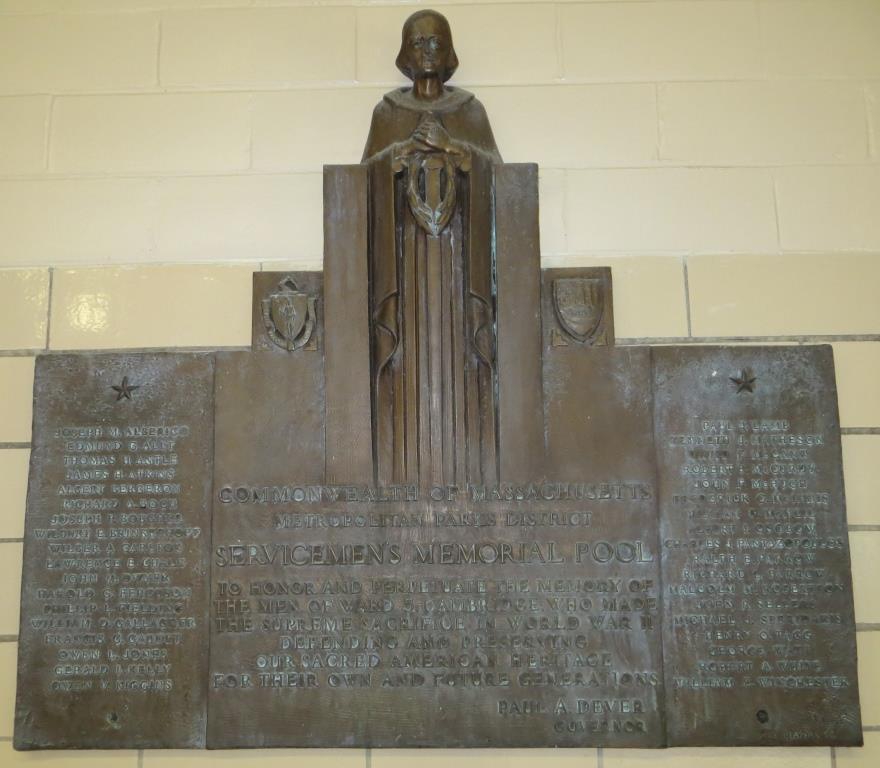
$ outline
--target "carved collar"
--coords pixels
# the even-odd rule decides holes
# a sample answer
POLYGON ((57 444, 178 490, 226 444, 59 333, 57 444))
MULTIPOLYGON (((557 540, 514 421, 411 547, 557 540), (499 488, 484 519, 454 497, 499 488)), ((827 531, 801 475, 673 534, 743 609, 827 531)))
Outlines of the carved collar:
POLYGON ((450 86, 445 86, 444 92, 439 98, 430 101, 416 99, 411 92, 411 87, 407 86, 386 93, 384 98, 394 106, 416 112, 433 112, 438 113, 447 112, 457 109, 474 98, 472 93, 450 86))

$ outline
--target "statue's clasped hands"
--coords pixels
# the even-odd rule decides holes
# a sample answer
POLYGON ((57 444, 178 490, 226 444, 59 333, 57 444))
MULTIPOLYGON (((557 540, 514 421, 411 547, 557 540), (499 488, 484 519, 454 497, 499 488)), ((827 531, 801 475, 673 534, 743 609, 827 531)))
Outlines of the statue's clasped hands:
POLYGON ((460 156, 466 154, 466 150, 462 145, 451 138, 444 127, 437 118, 429 113, 419 124, 410 136, 411 151, 420 152, 441 152, 452 155, 460 156))
POLYGON ((447 152, 452 148, 452 141, 447 131, 437 119, 431 115, 427 115, 425 119, 421 121, 414 131, 411 137, 415 142, 420 143, 431 149, 447 152))
POLYGON ((470 154, 468 146, 451 138, 443 125, 436 117, 429 113, 421 121, 407 140, 396 145, 394 156, 399 169, 410 159, 419 156, 438 154, 444 155, 456 165, 461 171, 468 171, 470 167, 470 154))

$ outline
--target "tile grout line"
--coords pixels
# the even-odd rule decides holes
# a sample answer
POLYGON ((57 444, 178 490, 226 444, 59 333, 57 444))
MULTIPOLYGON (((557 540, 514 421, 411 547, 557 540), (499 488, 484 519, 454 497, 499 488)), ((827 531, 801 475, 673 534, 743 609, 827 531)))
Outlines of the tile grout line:
POLYGON ((22 441, 20 442, 0 442, 0 450, 13 449, 31 449, 31 443, 22 441))
MULTIPOLYGON (((362 80, 354 78, 338 78, 323 80, 300 80, 280 83, 265 80, 243 84, 234 82, 195 82, 109 88, 91 90, 71 88, 56 91, 53 95, 66 98, 76 97, 135 96, 169 93, 197 94, 201 93, 290 92, 325 90, 353 91, 360 90, 384 91, 403 86, 406 82, 401 79, 384 79, 362 80)), ((861 87, 867 82, 864 75, 824 77, 820 75, 757 77, 666 77, 661 79, 637 78, 602 79, 585 76, 572 76, 561 80, 557 78, 537 78, 513 82, 501 79, 471 80, 460 80, 456 83, 464 88, 489 88, 503 90, 519 90, 532 87, 584 87, 678 85, 729 85, 744 84, 759 85, 769 83, 781 85, 820 83, 861 87)), ((47 95, 46 91, 33 88, 3 92, 2 97, 47 95)), ((345 5, 349 8, 399 7, 399 3, 392 2, 381 5, 345 5)), ((473 3, 455 3, 456 7, 484 6, 488 3, 484 1, 473 3)), ((582 5, 583 0, 560 3, 556 5, 582 5)), ((534 4, 534 0, 523 0, 522 5, 534 4)), ((7 14, 0 10, 0 18, 7 18, 7 14)), ((832 159, 819 163, 836 164, 832 159)), ((609 2, 609 0, 588 0, 592 2, 609 2)), ((802 164, 819 164, 802 160, 802 164)), ((661 3, 666 0, 644 0, 661 3)), ((730 0, 737 3, 744 0, 730 0)))
POLYGON ((836 750, 834 746, 830 746, 830 764, 831 768, 837 768, 836 750))
POLYGON ((660 96, 660 89, 663 83, 657 82, 654 85, 655 126, 655 155, 654 160, 659 164, 661 163, 662 147, 662 139, 663 135, 660 96))
POLYGON ((840 431, 842 435, 873 435, 880 434, 880 427, 842 427, 840 431))
POLYGON ((873 632, 880 631, 880 623, 862 623, 856 622, 856 632, 873 632))
POLYGON ((162 92, 161 71, 161 60, 163 36, 163 15, 161 11, 158 18, 157 27, 156 67, 155 74, 156 86, 159 91, 162 92))
POLYGON ((365 753, 365 768, 371 768, 372 764, 372 748, 366 748, 365 753))
POLYGON ((33 357, 46 351, 46 349, 41 347, 41 348, 18 349, 12 350, 0 350, 0 357, 33 357))
POLYGON ((15 635, 0 635, 0 643, 5 642, 17 642, 19 636, 15 635))
POLYGON ((596 760, 597 768, 604 768, 604 748, 600 746, 596 748, 596 760))
POLYGON ((54 94, 50 94, 44 129, 45 130, 44 141, 44 157, 43 170, 48 173, 50 170, 50 147, 52 123, 53 121, 56 96, 54 94))
POLYGON ((772 168, 767 169, 770 179, 772 197, 774 221, 775 225, 777 246, 777 253, 783 253, 782 240, 782 236, 779 211, 779 198, 776 174, 772 168))
POLYGON ((847 527, 850 532, 868 531, 880 531, 880 524, 851 524, 847 527))
POLYGON ((254 171, 254 122, 255 100, 254 94, 249 94, 246 104, 246 108, 248 120, 248 141, 247 152, 248 160, 247 164, 250 171, 254 171))
POLYGON ((761 0, 753 0, 753 6, 755 15, 756 31, 757 34, 756 38, 758 54, 758 61, 759 65, 758 70, 761 76, 761 80, 766 82, 769 78, 768 55, 764 30, 764 17, 762 4, 761 0))
MULTIPOLYGON (((0 173, 0 180, 14 182, 40 182, 114 180, 168 180, 267 177, 321 176, 322 167, 310 165, 292 165, 288 167, 250 169, 233 167, 217 170, 184 169, 175 171, 143 170, 104 170, 16 173, 0 173)), ((563 166, 553 163, 540 163, 542 171, 565 170, 578 172, 679 171, 705 170, 722 172, 733 171, 767 171, 810 168, 829 169, 873 169, 880 166, 880 160, 844 163, 840 162, 761 165, 706 163, 659 160, 649 164, 640 163, 620 164, 598 163, 563 166)), ((877 247, 838 246, 834 252, 845 255, 875 254, 877 247)), ((619 250, 611 249, 607 252, 620 256, 655 255, 659 249, 644 250, 628 248, 619 250)), ((788 255, 796 255, 805 252, 817 255, 827 255, 827 249, 781 248, 777 252, 788 255)), ((710 256, 729 256, 744 252, 739 249, 733 251, 709 249, 703 254, 710 256)), ((660 251, 678 255, 690 249, 674 247, 660 251)), ((768 255, 764 250, 752 251, 748 255, 768 255)), ((20 264, 22 268, 35 266, 32 264, 20 264)), ((599 249, 597 254, 605 255, 606 251, 599 249)), ((112 261, 113 266, 124 265, 112 261)), ((80 266, 72 261, 71 266, 80 266)), ((1 94, 0 98, 11 98, 1 94)), ((105 262, 96 266, 109 265, 105 262)), ((207 263, 202 260, 193 263, 207 263)))
POLYGON ((564 48, 562 30, 561 7, 559 3, 554 3, 554 23, 556 79, 562 83, 565 78, 564 48))
POLYGON ((358 6, 353 7, 354 55, 354 82, 359 83, 360 70, 359 51, 359 37, 360 31, 359 27, 360 15, 358 6))
POLYGON ((45 348, 48 352, 50 348, 51 338, 51 329, 53 302, 54 286, 54 279, 55 267, 50 267, 48 273, 49 282, 48 287, 47 313, 46 324, 46 329, 45 348))
POLYGON ((11 538, 0 538, 0 544, 8 544, 23 543, 23 538, 9 537, 11 538))
POLYGON ((687 327, 688 337, 692 337, 691 302, 689 283, 688 261, 688 257, 686 254, 682 259, 683 275, 685 295, 686 311, 687 327))

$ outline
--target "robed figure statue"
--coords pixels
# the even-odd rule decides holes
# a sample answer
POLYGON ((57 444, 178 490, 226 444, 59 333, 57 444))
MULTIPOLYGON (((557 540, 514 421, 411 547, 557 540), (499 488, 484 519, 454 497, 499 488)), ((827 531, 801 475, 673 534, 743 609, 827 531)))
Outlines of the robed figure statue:
POLYGON ((493 197, 493 166, 501 162, 484 107, 471 93, 445 85, 458 64, 447 19, 427 9, 414 14, 405 22, 397 67, 412 80, 412 86, 388 92, 375 109, 363 160, 368 166, 373 447, 377 481, 381 484, 412 484, 424 488, 437 485, 498 482, 498 449, 493 197))

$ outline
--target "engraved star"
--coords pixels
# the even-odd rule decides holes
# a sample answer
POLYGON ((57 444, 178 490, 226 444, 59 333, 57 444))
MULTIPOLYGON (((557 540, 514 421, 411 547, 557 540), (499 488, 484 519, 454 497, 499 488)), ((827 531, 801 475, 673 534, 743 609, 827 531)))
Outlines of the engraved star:
POLYGON ((124 398, 132 401, 132 392, 140 388, 139 385, 131 385, 127 376, 124 376, 120 385, 111 385, 111 388, 116 391, 117 395, 116 400, 118 402, 124 398))
POLYGON ((754 392, 756 378, 750 369, 742 369, 737 376, 729 377, 731 382, 736 386, 736 392, 741 393, 746 391, 750 393, 754 392))

